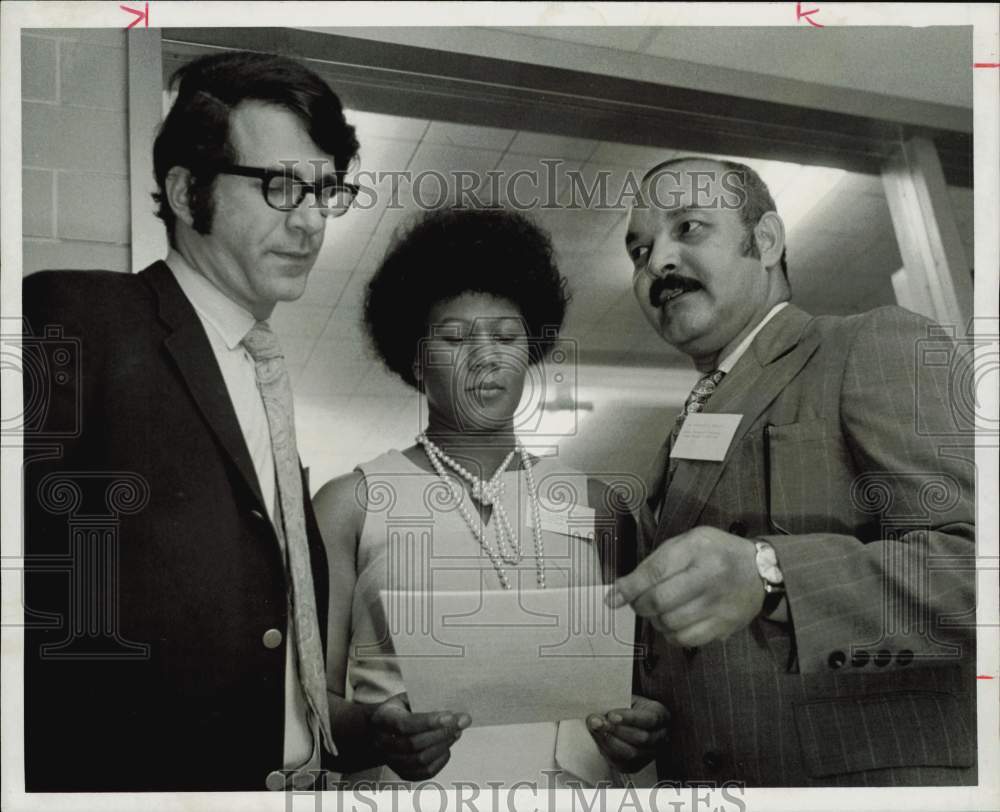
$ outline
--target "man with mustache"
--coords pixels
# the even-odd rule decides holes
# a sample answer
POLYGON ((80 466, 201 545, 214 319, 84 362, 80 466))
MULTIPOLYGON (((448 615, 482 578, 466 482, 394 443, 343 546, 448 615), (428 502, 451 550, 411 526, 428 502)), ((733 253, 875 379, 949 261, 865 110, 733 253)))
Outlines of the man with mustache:
POLYGON ((281 351, 267 321, 278 302, 299 299, 323 242, 327 219, 345 214, 358 189, 344 179, 359 146, 338 98, 320 77, 292 60, 260 53, 226 52, 193 61, 178 72, 178 94, 153 146, 159 217, 168 229, 168 257, 133 275, 97 271, 45 271, 24 279, 24 315, 37 343, 51 329, 79 348, 75 364, 49 364, 42 380, 25 375, 25 402, 45 401, 44 419, 25 430, 26 565, 25 712, 25 784, 28 792, 264 790, 299 786, 317 773, 322 753, 334 753, 324 676, 328 563, 295 449, 291 394, 281 351), (79 428, 46 448, 41 443, 69 423, 79 428))
POLYGON ((931 322, 895 306, 848 317, 812 317, 789 303, 784 226, 764 182, 746 165, 689 157, 658 165, 645 174, 625 242, 634 267, 633 286, 641 311, 666 341, 688 354, 702 376, 663 445, 641 516, 643 560, 633 572, 617 581, 609 600, 630 603, 643 620, 642 693, 662 701, 671 712, 671 735, 658 760, 660 779, 770 786, 976 784, 974 509, 972 456, 955 447, 958 428, 948 402, 949 368, 919 363, 918 350, 931 322))

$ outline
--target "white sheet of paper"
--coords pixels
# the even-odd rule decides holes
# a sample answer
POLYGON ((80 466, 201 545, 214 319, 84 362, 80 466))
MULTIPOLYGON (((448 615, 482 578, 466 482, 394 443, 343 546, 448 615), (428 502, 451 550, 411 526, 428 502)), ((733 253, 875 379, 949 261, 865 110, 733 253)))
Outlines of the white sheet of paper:
POLYGON ((411 708, 415 712, 446 710, 469 713, 474 726, 565 720, 630 706, 635 616, 629 605, 614 610, 603 603, 609 586, 534 590, 486 590, 471 592, 381 592, 411 708))
POLYGON ((714 461, 723 461, 733 437, 742 419, 742 414, 720 414, 692 413, 687 415, 671 451, 671 458, 714 461))

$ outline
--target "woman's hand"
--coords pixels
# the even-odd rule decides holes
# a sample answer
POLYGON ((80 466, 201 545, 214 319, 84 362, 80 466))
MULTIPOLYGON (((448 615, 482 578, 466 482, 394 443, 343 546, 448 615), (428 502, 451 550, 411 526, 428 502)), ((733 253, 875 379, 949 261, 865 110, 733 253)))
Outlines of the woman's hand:
POLYGON ((661 703, 644 697, 633 696, 631 709, 612 710, 603 715, 594 714, 587 718, 587 726, 604 756, 621 772, 636 772, 654 758, 658 748, 666 738, 669 713, 661 703))
POLYGON ((447 712, 412 713, 409 708, 407 695, 403 693, 394 696, 374 708, 370 720, 374 735, 374 744, 388 766, 404 780, 422 780, 431 778, 441 770, 450 758, 450 748, 461 735, 461 731, 472 723, 468 714, 447 712))

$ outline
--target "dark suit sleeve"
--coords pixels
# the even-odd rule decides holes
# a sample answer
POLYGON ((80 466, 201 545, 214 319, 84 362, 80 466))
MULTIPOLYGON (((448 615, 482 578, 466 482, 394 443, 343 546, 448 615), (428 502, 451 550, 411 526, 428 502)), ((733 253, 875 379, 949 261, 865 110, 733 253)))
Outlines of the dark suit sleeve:
POLYGON ((800 672, 830 672, 832 653, 866 652, 898 667, 949 665, 974 657, 975 565, 973 438, 955 410, 960 394, 954 343, 938 338, 928 345, 928 321, 898 308, 883 308, 859 318, 846 357, 840 397, 840 425, 831 429, 841 437, 808 436, 808 428, 790 449, 784 473, 785 488, 816 488, 809 498, 811 505, 828 498, 831 511, 853 514, 857 535, 818 533, 766 536, 776 549, 785 577, 800 672), (820 491, 840 478, 828 497, 820 491))

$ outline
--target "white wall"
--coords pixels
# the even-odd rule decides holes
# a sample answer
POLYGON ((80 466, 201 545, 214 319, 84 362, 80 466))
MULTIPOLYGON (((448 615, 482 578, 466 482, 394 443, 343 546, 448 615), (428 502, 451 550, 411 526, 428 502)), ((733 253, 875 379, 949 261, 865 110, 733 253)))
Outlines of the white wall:
POLYGON ((91 268, 128 272, 130 239, 127 131, 127 80, 125 31, 102 29, 47 29, 27 32, 22 37, 23 254, 25 275, 44 268, 91 268))

